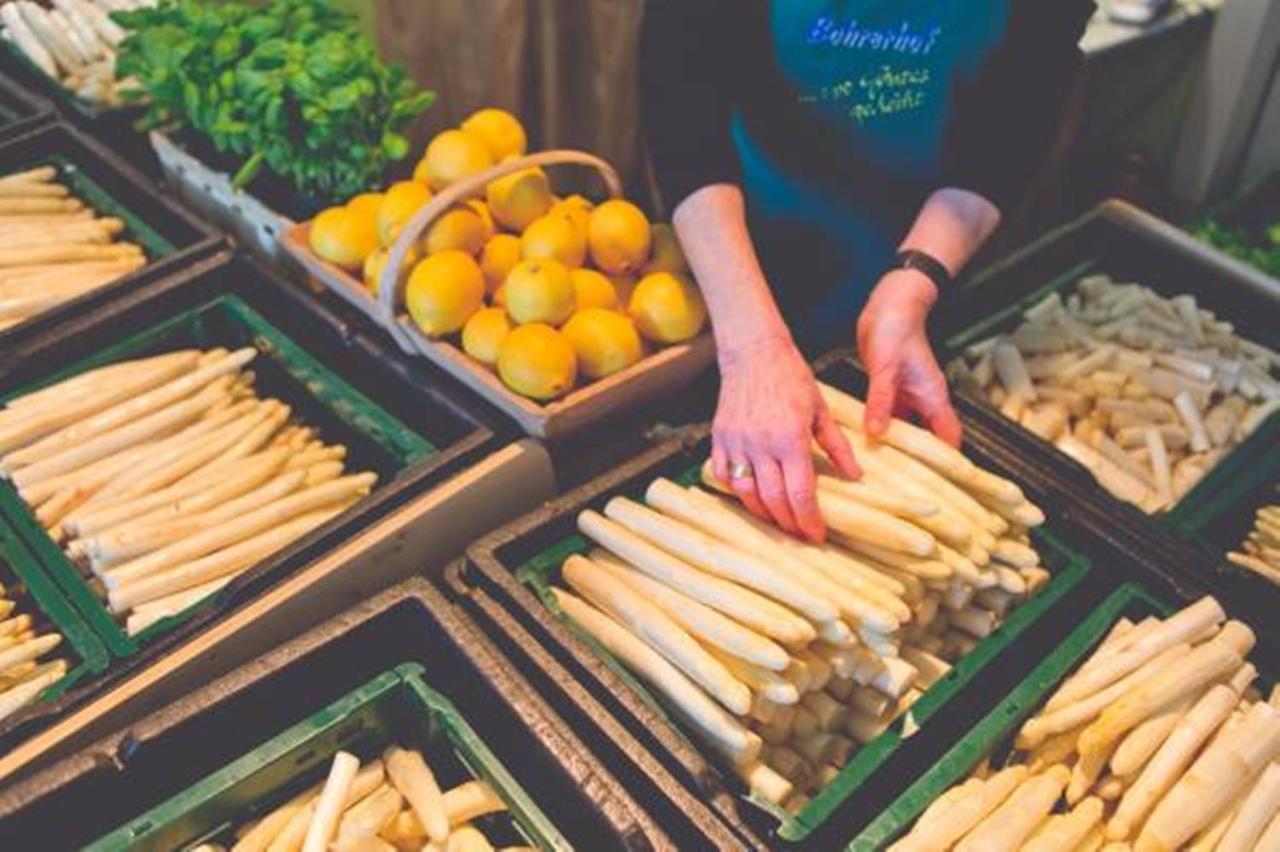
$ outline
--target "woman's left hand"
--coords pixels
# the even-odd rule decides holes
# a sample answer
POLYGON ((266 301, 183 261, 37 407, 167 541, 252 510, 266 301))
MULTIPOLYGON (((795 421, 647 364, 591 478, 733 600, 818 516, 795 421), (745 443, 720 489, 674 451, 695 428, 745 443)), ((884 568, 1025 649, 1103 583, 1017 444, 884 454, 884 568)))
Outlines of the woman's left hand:
POLYGON ((946 381, 928 339, 925 322, 937 296, 936 286, 921 272, 910 270, 895 270, 886 274, 876 286, 857 323, 857 337, 860 355, 870 375, 865 424, 868 434, 878 436, 884 432, 895 413, 918 413, 927 427, 941 439, 958 447, 963 429, 951 404, 946 381))

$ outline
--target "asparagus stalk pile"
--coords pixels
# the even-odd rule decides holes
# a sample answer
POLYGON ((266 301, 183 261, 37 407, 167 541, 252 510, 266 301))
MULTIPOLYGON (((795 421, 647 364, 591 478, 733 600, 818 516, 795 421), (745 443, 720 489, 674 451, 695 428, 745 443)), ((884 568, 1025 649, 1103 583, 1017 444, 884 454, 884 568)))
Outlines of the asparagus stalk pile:
POLYGON ((58 173, 54 166, 45 166, 0 177, 0 330, 14 326, 53 307, 104 286, 145 265, 146 257, 137 244, 117 240, 125 225, 117 218, 100 218, 80 200, 72 197, 68 188, 57 181, 58 173))
POLYGON ((856 483, 821 474, 818 499, 832 542, 821 547, 792 539, 712 491, 722 489, 707 466, 702 474, 711 491, 658 479, 646 490, 646 505, 621 496, 578 516, 578 528, 600 547, 563 562, 563 587, 552 590, 563 612, 657 691, 712 749, 727 760, 755 793, 794 812, 834 777, 860 744, 876 738, 962 655, 995 629, 1008 612, 1049 580, 1026 533, 1045 519, 1014 484, 983 470, 927 432, 894 420, 883 442, 870 443, 861 432, 862 403, 826 386, 823 395, 853 444, 865 476, 856 483))
POLYGON ((948 368, 952 379, 981 393, 1004 413, 1082 463, 1114 495, 1152 513, 1173 506, 1225 454, 1280 408, 1280 384, 1273 373, 1280 368, 1280 353, 1236 335, 1232 325, 1199 306, 1191 295, 1167 299, 1138 284, 1115 284, 1105 275, 1083 277, 1065 303, 1056 291, 1024 313, 1024 322, 1010 334, 994 336, 971 346, 948 368))
POLYGON ((49 631, 37 622, 27 607, 20 590, 0 585, 0 721, 8 717, 34 701, 47 688, 62 678, 68 670, 68 663, 60 658, 41 660, 61 644, 62 636, 55 631, 49 631))
MULTIPOLYGON (((495 848, 475 822, 487 815, 506 811, 505 803, 483 781, 473 780, 443 792, 421 752, 392 746, 382 756, 362 765, 355 755, 340 751, 335 755, 326 780, 311 787, 261 818, 237 829, 232 852, 266 852, 270 850, 301 850, 305 852, 414 852, 425 849, 443 852, 489 852, 495 848)), ((225 847, 210 843, 197 848, 206 852, 221 852, 225 847)))
POLYGON ((110 13, 155 5, 158 0, 54 0, 47 4, 24 0, 12 0, 0 5, 0 37, 9 42, 33 64, 68 91, 89 102, 101 106, 117 106, 123 103, 123 93, 135 84, 131 81, 116 81, 116 49, 128 33, 110 18, 110 13))
POLYGON ((1274 583, 1280 584, 1280 503, 1259 507, 1255 514, 1254 526, 1242 543, 1239 551, 1228 552, 1227 557, 1233 564, 1253 572, 1274 583))
POLYGON ((344 474, 345 447, 322 444, 312 429, 291 423, 288 405, 255 396, 252 372, 245 369, 257 354, 251 347, 232 352, 222 349, 178 351, 98 368, 11 401, 0 413, 0 475, 7 477, 50 535, 95 581, 91 584, 133 634, 215 592, 239 574, 335 516, 369 492, 377 479, 374 473, 344 474))
POLYGON ((1241 622, 1228 621, 1216 599, 1206 597, 1166 619, 1121 620, 1097 649, 1020 730, 1010 762, 997 772, 984 765, 974 777, 939 797, 919 819, 911 833, 891 848, 897 852, 936 850, 1095 850, 1108 843, 1137 852, 1173 850, 1280 850, 1280 690, 1273 691, 1268 703, 1251 686, 1257 671, 1244 659, 1254 644, 1254 633, 1241 622))

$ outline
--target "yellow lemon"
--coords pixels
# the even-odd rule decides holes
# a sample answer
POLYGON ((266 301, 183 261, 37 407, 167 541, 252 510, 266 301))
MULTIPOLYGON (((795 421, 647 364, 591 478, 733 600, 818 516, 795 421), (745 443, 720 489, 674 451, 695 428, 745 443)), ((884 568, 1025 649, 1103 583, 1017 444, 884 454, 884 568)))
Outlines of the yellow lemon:
POLYGON ((484 279, 478 265, 472 256, 462 251, 448 250, 425 258, 415 266, 410 276, 405 295, 406 306, 411 317, 423 332, 433 337, 446 335, 458 331, 483 303, 484 279))
POLYGON ((486 203, 478 199, 472 199, 463 203, 466 207, 475 213, 480 220, 484 228, 484 237, 486 241, 495 235, 497 229, 493 216, 486 203))
POLYGON ((623 303, 619 301, 619 296, 612 282, 599 271, 588 269, 573 269, 570 274, 576 297, 576 306, 579 311, 589 308, 602 308, 617 311, 623 303))
POLYGON ((504 309, 497 307, 486 307, 476 311, 464 325, 461 338, 464 351, 472 358, 490 367, 497 363, 500 348, 503 341, 513 328, 504 309))
POLYGON ((527 135, 520 121, 510 113, 494 107, 478 111, 465 120, 460 126, 463 131, 473 134, 482 140, 495 162, 510 156, 518 156, 525 153, 527 145, 527 135))
POLYGON ((650 259, 641 272, 641 276, 659 272, 667 272, 688 275, 689 267, 678 238, 670 225, 660 223, 651 226, 652 249, 650 259))
MULTIPOLYGON (((375 296, 379 294, 382 274, 389 256, 389 249, 379 248, 370 254, 364 263, 363 272, 363 281, 375 296)), ((411 246, 406 254, 400 269, 399 279, 403 281, 407 279, 410 272, 421 258, 420 253, 417 246, 411 246)))
POLYGON ((310 244, 313 252, 322 259, 353 272, 361 270, 364 261, 378 246, 377 232, 371 217, 361 216, 344 207, 334 207, 321 212, 312 222, 310 233, 310 244))
POLYGON ((634 275, 618 274, 606 274, 606 276, 613 285, 618 299, 619 305, 625 309, 630 303, 631 296, 636 286, 638 280, 634 275))
POLYGON ((506 229, 516 232, 522 232, 534 221, 545 214, 552 205, 552 195, 547 175, 540 169, 534 168, 518 171, 490 183, 486 190, 486 200, 495 220, 506 229))
POLYGON ((345 205, 348 210, 358 215, 370 218, 375 218, 385 194, 378 192, 368 192, 353 196, 345 205))
POLYGON ((579 229, 585 239, 586 238, 590 216, 594 206, 589 200, 580 195, 573 195, 555 202, 549 212, 567 215, 579 229))
POLYGON ((485 226, 479 216, 468 207, 458 207, 448 211, 429 227, 423 242, 426 255, 430 255, 449 250, 459 250, 477 256, 484 246, 486 238, 485 226))
POLYGON ((521 237, 522 258, 527 260, 548 259, 557 260, 571 268, 581 267, 586 260, 587 250, 586 237, 568 216, 549 213, 531 223, 521 237))
POLYGON ((447 130, 437 135, 428 145, 424 157, 414 172, 414 179, 425 182, 433 191, 439 191, 459 180, 492 167, 495 161, 485 144, 479 137, 460 130, 447 130))
POLYGON ((390 246, 403 227, 414 214, 431 199, 431 193, 426 184, 415 180, 406 180, 392 185, 383 196, 376 215, 376 223, 380 240, 383 246, 390 246))
POLYGON ((536 400, 550 400, 569 392, 576 380, 577 368, 575 350, 566 337, 551 326, 540 323, 533 323, 515 328, 507 335, 500 346, 497 368, 500 377, 507 386, 516 392, 536 400))
POLYGON ((696 286, 689 278, 671 273, 661 272, 648 275, 639 281, 629 301, 629 312, 640 331, 646 338, 664 344, 678 343, 691 339, 700 332, 707 318, 706 307, 696 286))
POLYGON ((575 292, 568 268, 555 259, 522 261, 514 267, 504 282, 505 306, 512 319, 519 323, 546 323, 552 325, 559 325, 571 316, 576 306, 575 292))
POLYGON ((521 247, 520 238, 509 234, 497 234, 486 242, 480 258, 480 265, 486 281, 487 294, 494 296, 511 271, 521 261, 521 247))
POLYGON ((643 344, 632 320, 623 314, 602 308, 586 308, 576 312, 561 330, 574 348, 580 372, 589 379, 598 379, 620 371, 640 361, 644 355, 643 344))
POLYGON ((651 244, 650 226, 644 214, 634 205, 627 201, 615 199, 603 203, 591 212, 588 224, 588 238, 591 257, 597 267, 606 273, 630 273, 638 271, 649 259, 651 244))
POLYGON ((492 299, 494 305, 505 308, 506 302, 506 297, 505 284, 501 285, 493 292, 492 299))

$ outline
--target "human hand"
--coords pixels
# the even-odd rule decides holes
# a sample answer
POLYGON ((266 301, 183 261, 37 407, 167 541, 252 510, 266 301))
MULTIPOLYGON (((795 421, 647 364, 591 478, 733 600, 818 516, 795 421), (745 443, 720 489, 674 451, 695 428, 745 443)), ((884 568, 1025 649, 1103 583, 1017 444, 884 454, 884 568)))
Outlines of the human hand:
POLYGON ((786 336, 772 336, 720 353, 721 388, 713 428, 712 462, 716 476, 729 485, 751 512, 791 533, 821 542, 826 530, 817 504, 815 470, 810 447, 815 439, 841 473, 854 479, 860 475, 850 446, 821 399, 813 373, 792 341, 786 336))
POLYGON ((929 342, 926 330, 927 316, 937 297, 936 287, 924 274, 911 270, 894 270, 885 275, 877 285, 857 322, 857 336, 860 355, 870 375, 865 427, 870 436, 882 435, 895 413, 918 413, 927 427, 943 440, 956 447, 960 444, 962 428, 958 417, 951 404, 946 381, 929 342))

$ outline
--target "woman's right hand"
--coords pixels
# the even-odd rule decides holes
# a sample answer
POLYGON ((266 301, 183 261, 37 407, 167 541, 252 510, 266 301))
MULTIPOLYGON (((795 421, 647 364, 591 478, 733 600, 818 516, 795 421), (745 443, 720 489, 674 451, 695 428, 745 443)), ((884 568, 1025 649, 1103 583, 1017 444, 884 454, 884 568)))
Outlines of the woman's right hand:
POLYGON ((811 447, 815 439, 841 473, 854 479, 860 475, 850 445, 825 406, 812 371, 788 336, 769 336, 719 352, 721 387, 713 428, 712 462, 717 478, 729 484, 751 512, 791 533, 821 542, 826 529, 817 505, 815 471, 811 447))

